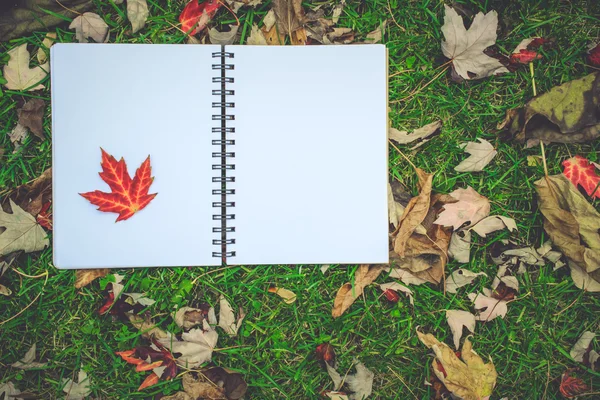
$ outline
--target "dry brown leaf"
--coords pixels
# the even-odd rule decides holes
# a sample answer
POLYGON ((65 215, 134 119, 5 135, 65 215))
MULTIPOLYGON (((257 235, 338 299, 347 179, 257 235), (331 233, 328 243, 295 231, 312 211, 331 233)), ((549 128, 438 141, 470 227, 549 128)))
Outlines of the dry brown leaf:
POLYGON ((109 269, 87 269, 83 270, 76 270, 76 278, 74 286, 77 289, 81 288, 86 286, 96 279, 102 277, 106 276, 110 271, 109 269))
POLYGON ((87 43, 89 38, 93 39, 96 43, 108 42, 109 27, 99 15, 91 12, 85 12, 74 19, 69 26, 69 29, 75 29, 77 41, 81 43, 87 43))
POLYGON ((45 140, 43 129, 43 119, 45 111, 45 102, 40 99, 31 99, 25 103, 21 109, 17 110, 18 118, 18 123, 24 127, 28 128, 33 134, 42 140, 45 140))
POLYGON ((40 64, 44 64, 48 60, 49 52, 50 47, 53 45, 57 37, 55 33, 50 32, 46 34, 41 46, 38 50, 36 54, 37 59, 40 64))
POLYGON ((463 231, 457 231, 453 232, 451 238, 448 250, 448 255, 453 258, 457 261, 461 263, 468 263, 470 259, 471 234, 471 230, 465 230, 463 231))
POLYGON ((419 195, 410 200, 399 222, 399 227, 394 244, 394 251, 401 257, 405 257, 407 242, 415 230, 424 220, 429 210, 431 197, 433 175, 425 172, 419 168, 415 168, 419 181, 419 195))
POLYGON ((600 215, 578 190, 563 174, 543 178, 535 182, 539 208, 544 218, 544 228, 550 237, 554 245, 568 258, 575 284, 579 287, 591 291, 600 291, 600 238, 598 234, 600 227, 600 215))
POLYGON ((307 34, 304 28, 299 28, 290 35, 290 38, 292 45, 306 45, 308 38, 307 39, 307 34))
POLYGON ((490 216, 483 219, 469 229, 475 232, 482 237, 486 237, 487 234, 506 228, 511 232, 517 229, 515 221, 511 218, 503 216, 490 216))
POLYGON ((462 336, 463 331, 463 327, 468 329, 473 334, 475 330, 476 322, 475 315, 467 311, 459 310, 446 310, 446 315, 447 321, 453 335, 454 346, 458 350, 460 346, 460 340, 462 336))
POLYGON ((262 32, 265 39, 267 45, 284 45, 285 43, 285 35, 280 34, 278 31, 277 25, 273 25, 269 30, 266 30, 264 26, 262 29, 262 32))
POLYGON ((29 68, 30 53, 27 50, 27 44, 25 43, 8 51, 9 59, 8 63, 4 66, 3 75, 7 82, 5 85, 9 90, 26 90, 30 91, 44 89, 44 85, 39 83, 48 75, 49 69, 49 63, 47 62, 39 66, 33 68, 29 68))
POLYGON ((290 35, 295 31, 301 27, 304 20, 304 13, 301 0, 275 0, 272 2, 278 28, 280 33, 284 35, 290 35))
POLYGON ((188 330, 194 327, 194 326, 201 325, 203 320, 207 318, 211 308, 207 305, 203 308, 194 308, 185 306, 178 309, 173 317, 174 321, 178 326, 188 330))
POLYGON ((46 366, 46 363, 35 362, 36 350, 36 343, 34 343, 26 353, 24 357, 20 360, 16 362, 11 364, 12 367, 24 370, 39 368, 46 366))
POLYGON ((207 320, 203 320, 203 328, 195 328, 180 335, 182 340, 178 340, 172 333, 167 332, 166 337, 158 340, 159 343, 170 350, 173 354, 177 353, 181 354, 175 360, 180 365, 189 368, 194 368, 206 362, 211 361, 213 351, 216 346, 218 339, 218 334, 215 329, 210 326, 207 320))
POLYGON ((457 293, 457 289, 472 283, 477 277, 483 275, 483 276, 488 276, 483 272, 476 273, 466 269, 461 268, 454 271, 451 275, 446 278, 446 291, 450 293, 457 293))
POLYGON ((9 197, 17 204, 26 211, 33 215, 34 217, 38 215, 44 204, 52 200, 52 169, 49 168, 31 182, 17 187, 14 192, 9 197))
POLYGON ((487 198, 477 193, 474 189, 469 186, 465 189, 458 189, 449 194, 459 202, 445 205, 443 211, 434 223, 445 226, 452 226, 456 231, 465 224, 469 227, 474 225, 484 218, 488 216, 490 212, 490 203, 487 198))
POLYGON ((295 293, 287 289, 283 288, 274 287, 270 287, 268 291, 272 293, 274 293, 281 297, 283 299, 285 303, 290 304, 294 303, 296 301, 297 297, 295 293))
POLYGON ((378 28, 373 31, 368 33, 364 42, 366 43, 373 44, 379 43, 382 39, 384 34, 387 21, 384 21, 378 28))
POLYGON ((493 146, 487 141, 480 138, 478 142, 471 142, 461 143, 459 146, 467 153, 471 155, 454 168, 457 172, 477 172, 482 171, 484 167, 488 165, 495 156, 496 156, 497 152, 493 146))
POLYGON ((228 301, 225 297, 221 295, 220 297, 220 301, 219 320, 218 324, 228 335, 233 337, 236 336, 244 318, 245 318, 245 314, 241 306, 239 309, 239 314, 236 320, 233 309, 228 301))
POLYGON ((149 339, 153 338, 158 339, 164 339, 169 335, 164 331, 158 327, 156 325, 149 316, 138 315, 130 313, 126 313, 126 315, 129 319, 132 325, 136 328, 141 332, 142 332, 142 336, 149 339))
POLYGON ((574 345, 570 351, 570 356, 576 361, 583 363, 585 355, 590 352, 592 341, 596 335, 594 332, 589 331, 585 331, 574 345))
POLYGON ((479 294, 471 293, 467 295, 474 304, 475 309, 480 311, 476 318, 477 320, 486 322, 498 317, 504 318, 508 310, 506 301, 491 297, 493 293, 488 289, 484 288, 483 290, 484 294, 479 294))
POLYGON ((337 318, 343 314, 363 292, 365 287, 372 283, 379 275, 383 270, 384 266, 378 265, 361 265, 355 273, 354 280, 354 285, 347 283, 340 288, 337 293, 332 311, 333 318, 337 318))
POLYGON ((389 139, 390 139, 400 144, 407 144, 419 140, 423 141, 440 130, 442 124, 441 120, 437 120, 413 131, 410 135, 407 131, 401 131, 395 128, 390 127, 388 133, 389 139))
POLYGON ((258 28, 257 24, 253 24, 250 35, 249 36, 246 43, 248 45, 268 45, 267 41, 262 30, 258 28))
POLYGON ((213 27, 208 32, 211 44, 229 45, 233 43, 236 37, 239 27, 238 25, 229 25, 229 31, 222 32, 213 27))
POLYGON ((452 394, 466 400, 479 400, 488 399, 491 395, 496 384, 497 374, 491 358, 489 363, 485 364, 481 357, 473 350, 468 336, 465 340, 460 354, 462 359, 459 359, 454 351, 446 344, 438 341, 432 334, 423 334, 417 330, 417 334, 422 343, 434 351, 437 362, 432 363, 433 372, 452 394))
POLYGON ((389 273, 390 278, 400 279, 404 283, 408 285, 420 285, 428 282, 427 281, 416 276, 407 270, 399 268, 393 268, 387 267, 383 270, 389 273))

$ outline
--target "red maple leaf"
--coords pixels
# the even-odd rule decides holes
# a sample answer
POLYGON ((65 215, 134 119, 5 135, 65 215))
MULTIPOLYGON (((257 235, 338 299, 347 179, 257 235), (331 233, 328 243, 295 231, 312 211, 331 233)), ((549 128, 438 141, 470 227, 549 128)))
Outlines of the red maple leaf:
POLYGON ((588 59, 590 64, 594 66, 600 66, 600 42, 593 47, 593 48, 589 50, 588 55, 588 59))
POLYGON ((192 36, 200 32, 212 18, 221 5, 220 0, 208 0, 198 4, 198 0, 191 0, 184 8, 179 17, 179 21, 181 24, 181 29, 192 36), (194 29, 190 32, 193 27, 194 29))
POLYGON ((576 155, 575 157, 565 160, 562 164, 564 167, 563 173, 575 186, 580 185, 585 190, 588 195, 600 198, 600 191, 596 190, 598 185, 600 182, 600 177, 596 173, 596 167, 590 163, 586 158, 576 155))
POLYGON ((535 51, 534 50, 522 49, 519 53, 515 53, 511 54, 511 62, 516 63, 527 64, 533 61, 533 60, 540 59, 543 57, 535 51))
POLYGON ((331 366, 335 366, 335 357, 336 359, 334 348, 328 343, 324 343, 317 346, 315 352, 318 360, 324 363, 328 363, 331 366))
POLYGON ((102 162, 101 164, 103 171, 99 173, 102 180, 108 184, 112 192, 108 193, 97 190, 92 192, 82 193, 79 194, 98 207, 98 211, 109 212, 114 212, 119 214, 116 222, 128 219, 136 213, 146 207, 149 203, 158 193, 148 194, 149 189, 154 179, 151 175, 150 155, 137 170, 133 180, 129 175, 126 164, 123 158, 118 161, 102 149, 102 162))
POLYGON ((575 377, 569 375, 571 371, 567 370, 561 377, 561 382, 559 388, 561 394, 566 398, 573 398, 584 393, 589 389, 585 382, 582 379, 575 377))
POLYGON ((42 207, 39 213, 36 218, 38 223, 43 227, 49 230, 52 230, 52 212, 48 210, 51 204, 52 203, 48 202, 42 206, 42 207))
POLYGON ((149 371, 159 367, 165 368, 160 377, 154 372, 147 376, 138 389, 140 391, 147 387, 151 386, 157 383, 160 379, 165 380, 169 380, 173 378, 177 375, 178 367, 170 351, 154 340, 153 345, 138 347, 134 349, 115 353, 129 364, 136 365, 136 372, 149 371))

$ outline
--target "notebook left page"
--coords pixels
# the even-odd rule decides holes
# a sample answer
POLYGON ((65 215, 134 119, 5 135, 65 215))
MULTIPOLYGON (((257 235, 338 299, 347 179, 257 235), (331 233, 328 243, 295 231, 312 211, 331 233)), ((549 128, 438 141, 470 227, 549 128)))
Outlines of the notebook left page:
POLYGON ((213 197, 211 191, 212 168, 211 117, 213 62, 212 53, 220 51, 220 46, 104 44, 56 44, 51 49, 52 142, 53 146, 53 210, 54 220, 53 243, 54 264, 59 268, 88 268, 219 265, 221 260, 212 256, 213 197), (80 193, 105 192, 108 203, 102 207, 119 212, 102 212, 80 193), (108 184, 101 176, 102 148, 106 153, 107 167, 119 182, 108 184), (121 157, 125 161, 131 182, 118 170, 121 157), (141 195, 134 195, 133 186, 142 191, 141 195), (148 190, 147 186, 149 177, 154 177, 148 190), (135 178, 139 167, 141 176, 135 178))

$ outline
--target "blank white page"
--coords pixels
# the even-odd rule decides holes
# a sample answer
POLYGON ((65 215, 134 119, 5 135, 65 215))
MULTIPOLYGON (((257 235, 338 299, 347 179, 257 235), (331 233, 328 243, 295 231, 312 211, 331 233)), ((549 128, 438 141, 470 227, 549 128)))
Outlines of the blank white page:
POLYGON ((227 46, 226 50, 233 53, 234 70, 227 73, 236 80, 227 87, 234 89, 235 133, 230 136, 235 139, 235 202, 235 232, 229 235, 237 240, 228 250, 236 250, 236 256, 228 259, 228 264, 388 263, 387 183, 387 97, 386 50, 384 45, 351 45, 347 46, 227 46))
POLYGON ((221 51, 219 46, 100 44, 55 44, 51 49, 53 169, 54 263, 58 268, 84 268, 162 266, 219 265, 221 260, 213 257, 212 185, 211 128, 213 76, 211 51, 221 51), (127 220, 115 223, 118 214, 102 212, 78 194, 96 190, 110 192, 110 187, 98 176, 101 169, 101 147, 118 159, 125 158, 131 177, 149 154, 154 180, 149 193, 159 193, 146 207, 127 220))

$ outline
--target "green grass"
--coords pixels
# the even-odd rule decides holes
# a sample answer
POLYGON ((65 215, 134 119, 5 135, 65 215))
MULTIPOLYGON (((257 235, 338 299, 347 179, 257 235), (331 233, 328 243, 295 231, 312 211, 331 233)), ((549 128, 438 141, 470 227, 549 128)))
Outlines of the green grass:
MULTIPOLYGON (((498 140, 496 124, 502 120, 506 110, 523 105, 533 95, 528 68, 506 75, 460 84, 452 82, 446 72, 434 80, 444 62, 440 48, 443 1, 389 1, 397 25, 391 18, 387 0, 349 1, 338 26, 352 27, 360 38, 388 19, 384 41, 389 48, 391 119, 395 128, 412 129, 441 118, 444 124, 441 134, 413 153, 404 149, 415 165, 435 174, 434 190, 445 193, 469 185, 492 201, 492 213, 513 217, 518 223, 518 233, 502 232, 473 244, 470 264, 460 266, 489 274, 455 295, 445 294, 439 288, 426 285, 414 287, 414 308, 404 299, 392 307, 380 298, 380 291, 372 285, 341 319, 330 318, 334 294, 342 284, 351 280, 356 266, 333 266, 324 276, 316 266, 282 266, 121 270, 131 292, 145 292, 158 302, 148 310, 164 327, 176 331, 169 314, 175 306, 217 301, 220 292, 249 313, 237 338, 221 335, 214 363, 242 372, 250 386, 247 397, 259 399, 312 399, 333 385, 312 355, 317 345, 326 341, 334 345, 342 370, 356 355, 375 373, 373 398, 390 399, 430 398, 431 389, 422 383, 430 374, 431 353, 416 339, 416 326, 451 344, 451 335, 445 320, 444 309, 472 309, 466 293, 489 287, 496 268, 490 260, 488 248, 493 241, 509 238, 523 245, 539 245, 546 239, 532 184, 543 175, 542 167, 527 167, 526 155, 539 155, 539 148, 523 149, 522 145, 498 140), (453 168, 465 157, 457 144, 480 137, 489 140, 498 150, 498 156, 482 173, 456 173, 453 168), (293 290, 299 295, 295 304, 287 305, 266 290, 273 284, 293 290)), ((18 257, 16 268, 32 276, 48 271, 49 280, 21 277, 10 270, 2 280, 14 293, 11 298, 0 297, 0 322, 22 313, 0 327, 0 382, 13 381, 20 388, 47 398, 61 397, 61 378, 73 376, 81 364, 90 376, 94 398, 150 398, 157 394, 170 394, 180 388, 180 380, 163 382, 141 393, 135 392, 144 377, 113 354, 145 342, 132 326, 96 313, 103 299, 98 281, 80 290, 73 289, 74 271, 58 271, 51 265, 51 249, 18 257), (22 372, 7 366, 20 358, 34 341, 38 346, 38 357, 49 363, 43 370, 22 372)), ((510 303, 507 318, 478 324, 473 347, 483 358, 492 357, 500 377, 492 399, 558 399, 559 378, 565 369, 579 366, 567 356, 570 348, 584 330, 597 331, 600 323, 598 296, 584 293, 573 285, 566 268, 553 273, 551 265, 531 268, 519 278, 522 289, 517 300, 510 303)), ((522 39, 533 36, 554 37, 556 48, 545 51, 543 60, 534 62, 538 93, 593 71, 584 61, 586 46, 600 36, 600 3, 592 0, 569 3, 561 1, 483 2, 461 1, 473 11, 497 10, 500 18, 499 47, 508 54, 522 39)), ((30 137, 16 154, 6 135, 16 124, 16 108, 26 97, 39 96, 49 101, 49 91, 22 93, 5 90, 0 100, 0 147, 6 150, 0 165, 0 192, 33 179, 51 164, 49 115, 45 122, 46 142, 30 137)), ((122 6, 98 2, 96 11, 111 26, 110 41, 133 43, 184 43, 184 35, 173 28, 184 2, 149 0, 151 17, 142 31, 133 37, 122 6)), ((559 173, 562 160, 577 153, 597 161, 598 142, 581 145, 550 144, 545 148, 550 173, 559 173)), ((391 174, 416 194, 416 178, 410 166, 393 150, 390 155, 391 174)), ((246 36, 252 23, 259 23, 271 6, 268 1, 254 9, 243 8, 238 15, 246 36)), ((0 61, 5 62, 8 49, 25 42, 37 48, 46 32, 0 44, 0 61)), ((74 33, 63 26, 55 30, 61 42, 74 42, 74 33)), ((583 377, 596 393, 598 373, 583 371, 583 377)), ((230 13, 221 10, 216 20, 223 24, 235 22, 230 13)), ((449 262, 448 271, 460 267, 457 262, 449 262)))

